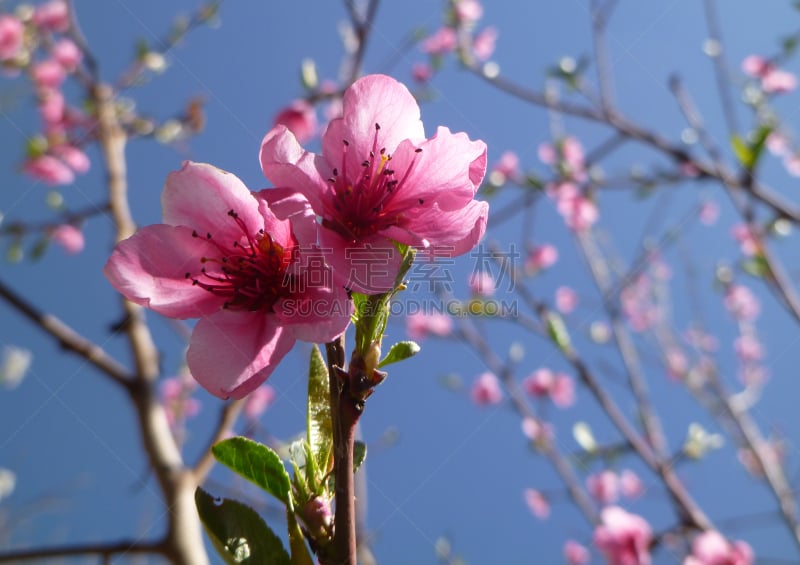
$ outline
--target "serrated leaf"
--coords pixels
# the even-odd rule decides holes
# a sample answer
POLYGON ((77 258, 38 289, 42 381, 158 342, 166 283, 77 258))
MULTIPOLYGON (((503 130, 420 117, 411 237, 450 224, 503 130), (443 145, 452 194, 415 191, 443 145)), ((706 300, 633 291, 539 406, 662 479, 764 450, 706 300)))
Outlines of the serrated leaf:
POLYGON ((314 345, 311 352, 308 385, 307 432, 308 440, 318 468, 324 472, 328 470, 333 441, 332 426, 332 419, 330 405, 330 387, 327 366, 318 347, 314 345))
POLYGON ((378 368, 381 368, 385 366, 411 357, 417 354, 421 348, 415 341, 401 341, 392 345, 386 357, 378 363, 378 368))
POLYGON ((198 487, 195 493, 195 502, 200 518, 209 537, 218 553, 228 565, 290 565, 292 562, 278 536, 270 529, 253 509, 237 501, 215 497, 198 487))
POLYGON ((292 505, 290 495, 290 479, 278 454, 267 446, 243 437, 234 437, 215 444, 211 449, 213 454, 218 461, 273 495, 291 509, 292 505))
POLYGON ((365 443, 360 441, 355 441, 354 446, 353 454, 354 472, 362 465, 366 458, 367 452, 367 447, 365 443))

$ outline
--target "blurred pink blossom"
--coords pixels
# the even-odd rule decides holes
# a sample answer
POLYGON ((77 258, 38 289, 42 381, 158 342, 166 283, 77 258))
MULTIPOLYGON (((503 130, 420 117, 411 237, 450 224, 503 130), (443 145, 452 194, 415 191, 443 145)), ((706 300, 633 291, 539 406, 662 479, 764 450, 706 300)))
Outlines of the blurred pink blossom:
POLYGON ((719 216, 719 208, 716 202, 712 200, 705 200, 700 207, 698 215, 700 222, 707 226, 712 226, 716 223, 719 216))
POLYGON ((434 72, 431 66, 428 63, 418 62, 412 65, 411 73, 414 80, 419 83, 427 83, 433 76, 434 72))
POLYGON ((57 89, 46 88, 48 89, 41 89, 39 93, 39 106, 38 106, 40 117, 47 127, 54 125, 59 126, 63 120, 66 106, 64 97, 61 91, 57 89))
POLYGON ((589 563, 591 558, 589 550, 578 542, 570 539, 566 541, 563 550, 563 554, 567 565, 585 565, 589 563))
POLYGON ((303 99, 293 101, 288 107, 281 110, 275 117, 273 121, 273 127, 280 124, 286 126, 288 130, 292 132, 299 143, 304 143, 312 138, 316 135, 318 126, 315 108, 303 99))
POLYGON ((165 410, 169 424, 174 427, 184 420, 192 417, 198 414, 202 405, 198 399, 190 397, 196 387, 196 383, 189 378, 179 376, 165 378, 161 384, 161 400, 165 410))
POLYGON ((80 252, 84 249, 85 243, 84 237, 82 231, 72 224, 62 224, 53 229, 50 234, 51 240, 59 245, 69 254, 76 254, 80 252))
POLYGON ((539 368, 522 381, 522 388, 528 394, 535 397, 542 397, 549 394, 553 384, 555 377, 552 371, 546 368, 539 368))
POLYGON ((533 515, 540 519, 545 519, 549 517, 550 513, 550 505, 546 497, 540 491, 530 488, 526 488, 523 493, 524 499, 526 504, 533 515))
POLYGON ((32 79, 38 88, 52 88, 56 89, 60 87, 66 78, 66 72, 59 62, 54 59, 48 59, 32 65, 31 73, 32 79))
POLYGON ((752 256, 758 253, 759 249, 759 245, 757 240, 753 235, 751 228, 746 224, 737 224, 732 227, 731 232, 732 236, 736 240, 740 247, 740 251, 747 256, 752 256))
POLYGON ((481 3, 476 0, 458 0, 454 6, 454 15, 457 21, 465 25, 473 24, 479 20, 480 20, 483 14, 483 9, 481 3))
POLYGON ((552 245, 548 244, 544 244, 534 248, 529 254, 525 263, 525 269, 527 273, 532 274, 551 267, 558 259, 558 250, 552 245))
POLYGON ((603 509, 601 513, 601 524, 595 528, 593 540, 596 547, 604 553, 609 565, 649 565, 651 561, 649 548, 652 537, 652 531, 647 521, 640 516, 628 512, 618 506, 611 506, 603 509))
POLYGON ((500 157, 492 166, 490 170, 490 178, 493 178, 497 176, 502 176, 502 181, 495 184, 502 184, 509 179, 515 179, 520 176, 519 159, 516 153, 512 151, 505 151, 500 157))
POLYGON ((586 177, 584 154, 582 146, 580 142, 577 138, 571 136, 567 136, 554 145, 547 143, 540 144, 538 151, 539 158, 544 164, 552 166, 560 166, 565 177, 569 178, 576 181, 583 181, 586 177))
POLYGON ((0 17, 0 61, 4 61, 15 58, 22 48, 23 44, 24 27, 21 21, 12 15, 2 14, 0 17))
POLYGON ((789 153, 790 149, 789 141, 785 135, 778 131, 772 131, 766 139, 766 148, 774 155, 779 156, 783 156, 789 153))
POLYGON ((637 498, 642 495, 645 489, 643 483, 638 475, 633 471, 629 469, 624 469, 619 474, 619 482, 620 492, 627 498, 637 498))
POLYGON ((495 294, 496 290, 496 284, 491 274, 486 271, 479 271, 471 274, 469 278, 469 287, 474 296, 489 297, 495 294))
POLYGON ((586 480, 586 486, 589 493, 600 505, 607 505, 615 503, 619 497, 619 479, 617 474, 611 470, 606 470, 589 475, 586 480))
POLYGON ((269 407, 273 402, 276 396, 275 388, 267 384, 263 384, 252 392, 246 399, 243 409, 244 416, 251 422, 257 421, 269 407))
POLYGON ((561 286, 556 289, 555 296, 555 304, 558 311, 564 314, 568 314, 574 311, 577 306, 579 299, 577 293, 572 288, 565 286, 561 286))
POLYGON ((754 560, 754 555, 751 547, 744 541, 728 542, 718 531, 710 530, 697 535, 692 544, 692 554, 684 560, 683 565, 751 565, 754 560))
POLYGON ((422 51, 430 55, 443 55, 454 51, 457 45, 457 38, 455 30, 446 26, 439 29, 421 43, 421 47, 422 51))
POLYGON ((556 373, 550 391, 550 396, 553 403, 560 408, 566 408, 574 404, 575 399, 574 382, 572 378, 565 374, 561 373, 556 373))
POLYGON ((70 167, 75 172, 81 174, 86 173, 90 167, 90 160, 83 150, 75 146, 67 144, 53 146, 50 150, 52 154, 60 159, 70 167))
POLYGON ((751 321, 758 317, 760 310, 760 303, 753 293, 747 287, 736 284, 731 284, 727 289, 725 294, 724 301, 725 306, 734 318, 741 321, 751 321))
POLYGON ((409 314, 406 318, 406 332, 409 338, 416 340, 422 339, 429 335, 444 337, 450 335, 452 328, 452 319, 446 314, 436 312, 429 314, 422 312, 409 314))
POLYGON ((50 185, 67 185, 74 182, 75 175, 72 169, 60 159, 50 155, 41 155, 41 156, 30 158, 23 163, 22 168, 25 173, 40 181, 50 185))
POLYGON ((83 53, 73 41, 68 38, 62 38, 52 47, 51 52, 52 57, 68 72, 73 72, 81 62, 83 58, 83 53))
POLYGON ((63 32, 67 30, 69 26, 69 12, 67 4, 65 0, 51 0, 36 7, 33 16, 33 23, 38 27, 52 31, 63 32))
POLYGON ((487 405, 496 405, 502 402, 503 398, 503 394, 499 379, 494 373, 488 372, 484 372, 475 381, 471 390, 471 397, 474 403, 480 406, 487 405))
POLYGON ((735 339, 734 344, 734 351, 741 362, 748 363, 759 361, 764 358, 764 349, 757 337, 751 334, 744 334, 735 339))
POLYGON ((784 93, 789 92, 795 89, 797 85, 797 79, 795 75, 789 72, 780 69, 771 61, 761 56, 755 55, 751 55, 742 60, 742 69, 745 73, 754 78, 760 79, 761 87, 764 92, 769 93, 784 93))
POLYGON ((485 61, 489 59, 494 52, 498 33, 496 28, 490 26, 482 30, 474 37, 472 47, 473 53, 476 59, 480 61, 485 61))
POLYGON ((688 360, 682 349, 676 346, 671 346, 666 349, 665 354, 665 359, 667 372, 670 378, 676 380, 681 380, 685 376, 689 365, 688 360))

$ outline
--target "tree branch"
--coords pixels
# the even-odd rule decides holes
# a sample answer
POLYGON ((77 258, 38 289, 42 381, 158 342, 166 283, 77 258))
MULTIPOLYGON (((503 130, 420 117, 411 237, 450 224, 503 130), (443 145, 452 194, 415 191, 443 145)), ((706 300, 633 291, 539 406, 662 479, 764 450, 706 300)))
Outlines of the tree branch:
POLYGON ((118 542, 103 544, 66 545, 40 549, 12 550, 0 554, 0 563, 16 562, 47 559, 62 559, 68 557, 94 555, 107 558, 117 555, 123 556, 127 555, 164 554, 164 541, 144 542, 133 540, 123 540, 118 542))

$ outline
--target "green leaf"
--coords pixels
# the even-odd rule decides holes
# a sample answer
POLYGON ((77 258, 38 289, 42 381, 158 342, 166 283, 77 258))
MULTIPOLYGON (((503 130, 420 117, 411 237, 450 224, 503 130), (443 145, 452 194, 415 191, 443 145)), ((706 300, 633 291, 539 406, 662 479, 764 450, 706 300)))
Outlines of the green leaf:
POLYGON ((763 255, 758 254, 743 261, 741 266, 744 271, 753 276, 759 278, 763 278, 769 275, 771 271, 768 263, 763 255))
POLYGON ((311 352, 308 386, 307 429, 308 440, 318 468, 324 472, 328 470, 330 455, 332 451, 333 438, 332 429, 332 419, 330 405, 330 387, 327 366, 318 347, 314 345, 311 352))
POLYGON ((225 465, 282 501, 288 508, 292 507, 290 495, 290 479, 278 454, 265 445, 243 437, 234 437, 215 444, 211 449, 217 461, 225 465))
POLYGON ((367 447, 365 443, 360 441, 355 441, 354 446, 353 454, 354 472, 361 466, 366 458, 367 452, 367 447))
POLYGON ((755 169, 757 163, 765 147, 767 138, 774 128, 768 125, 761 125, 755 132, 750 135, 751 141, 748 145, 740 136, 732 136, 731 143, 735 155, 742 166, 746 171, 751 172, 755 169))
POLYGON ((417 354, 420 350, 420 346, 415 341, 401 341, 392 345, 386 357, 378 363, 378 368, 409 358, 417 354))
POLYGON ((280 539, 270 529, 253 509, 235 500, 215 498, 198 486, 195 495, 195 502, 201 520, 212 543, 227 565, 288 565, 292 563, 280 539))
POLYGON ((731 144, 734 154, 739 162, 744 168, 749 170, 753 162, 753 155, 750 148, 740 136, 736 135, 731 138, 731 144))
POLYGON ((305 538, 295 516, 294 512, 287 509, 286 517, 291 555, 291 561, 292 565, 314 565, 314 561, 311 557, 305 542, 305 538))
POLYGON ((570 350, 571 346, 570 336, 561 316, 551 310, 546 317, 546 325, 548 334, 562 352, 566 352, 570 350))

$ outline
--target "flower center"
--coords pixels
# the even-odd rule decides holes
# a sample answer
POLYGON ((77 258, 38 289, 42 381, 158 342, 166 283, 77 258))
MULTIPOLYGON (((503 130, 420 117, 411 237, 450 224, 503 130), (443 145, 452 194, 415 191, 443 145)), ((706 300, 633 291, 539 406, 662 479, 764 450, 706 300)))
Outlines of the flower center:
MULTIPOLYGON (((413 169, 416 159, 415 157, 401 176, 391 167, 392 155, 387 152, 385 147, 378 147, 378 135, 381 126, 376 122, 372 148, 357 171, 348 170, 347 160, 350 144, 347 140, 343 140, 341 168, 333 168, 332 175, 327 181, 332 185, 333 195, 334 220, 323 222, 346 237, 354 241, 374 234, 383 229, 399 223, 402 218, 401 211, 392 207, 392 200, 405 183, 413 169)), ((417 147, 415 154, 421 153, 422 149, 417 147)))
MULTIPOLYGON (((222 308, 239 311, 271 310, 278 299, 290 294, 290 275, 286 270, 294 258, 294 248, 286 249, 274 240, 262 228, 257 234, 252 235, 245 224, 234 210, 230 210, 227 215, 237 224, 244 237, 227 245, 214 239, 211 233, 206 233, 206 239, 216 247, 220 253, 217 257, 201 257, 200 262, 202 266, 198 275, 194 276, 187 271, 185 278, 191 280, 193 285, 199 286, 213 294, 226 298, 222 308)), ((192 237, 202 237, 193 230, 192 237)))

